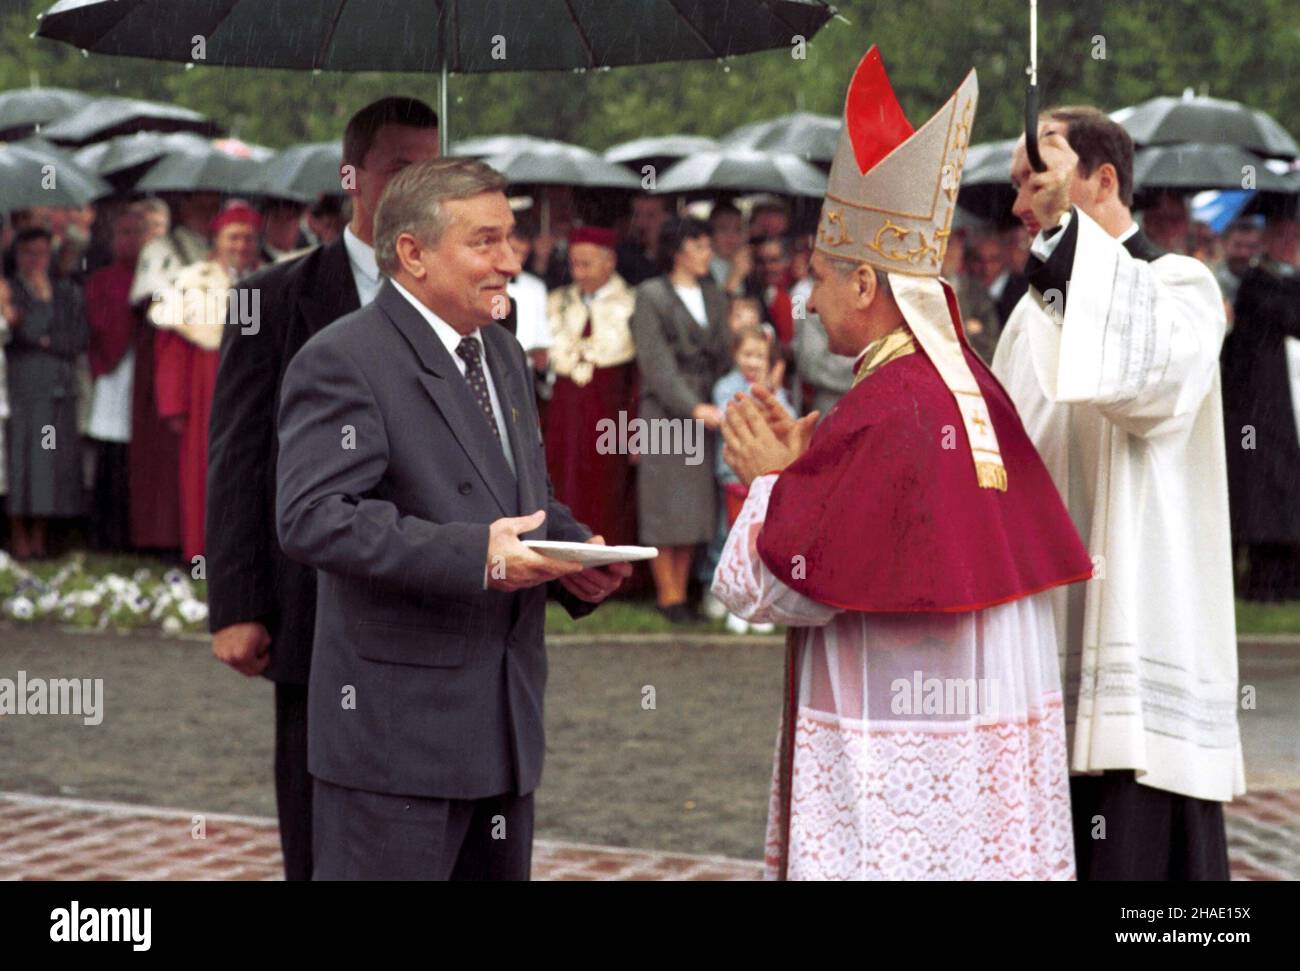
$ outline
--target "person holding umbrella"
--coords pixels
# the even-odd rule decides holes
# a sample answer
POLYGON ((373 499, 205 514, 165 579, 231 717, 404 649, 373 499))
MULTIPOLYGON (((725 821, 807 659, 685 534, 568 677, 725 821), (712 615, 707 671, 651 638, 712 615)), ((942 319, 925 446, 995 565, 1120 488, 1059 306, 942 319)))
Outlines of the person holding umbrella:
POLYGON ((1120 125, 1092 106, 1048 110, 1036 119, 1043 169, 1034 171, 1024 138, 1015 147, 1011 170, 1015 214, 1034 237, 1026 271, 1031 286, 1007 322, 992 365, 1021 415, 1094 559, 1096 577, 1055 604, 1067 636, 1064 671, 1071 754, 1075 846, 1079 879, 1227 880, 1228 870, 1223 804, 1246 790, 1237 716, 1237 666, 1225 444, 1218 358, 1226 329, 1222 296, 1210 270, 1190 257, 1160 254, 1132 220, 1134 141, 1120 125))
POLYGON ((316 607, 316 571, 285 558, 275 534, 276 411, 281 380, 290 360, 315 332, 374 299, 382 281, 373 251, 373 220, 380 196, 390 180, 409 163, 438 157, 438 115, 417 98, 385 97, 361 109, 349 121, 344 133, 340 181, 354 202, 352 220, 341 238, 268 268, 244 281, 242 301, 259 294, 257 328, 226 328, 213 401, 210 430, 207 512, 209 619, 214 656, 246 676, 263 674, 275 683, 275 777, 281 841, 287 880, 309 880, 312 873, 312 783, 307 771, 307 689, 316 607))

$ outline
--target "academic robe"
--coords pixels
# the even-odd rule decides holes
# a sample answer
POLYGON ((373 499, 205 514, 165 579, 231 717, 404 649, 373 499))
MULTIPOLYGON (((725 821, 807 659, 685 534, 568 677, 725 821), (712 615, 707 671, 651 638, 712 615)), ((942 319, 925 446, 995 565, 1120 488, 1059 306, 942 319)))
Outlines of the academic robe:
MULTIPOLYGON (((130 443, 128 447, 129 529, 130 545, 140 549, 174 550, 181 547, 179 466, 179 437, 159 414, 155 390, 157 329, 142 325, 135 330, 130 443)), ((209 247, 205 239, 180 225, 163 236, 149 241, 141 251, 130 293, 131 307, 140 314, 169 286, 184 266, 204 258, 209 247)))
MULTIPOLYGON (((1002 332, 993 367, 1013 399, 1094 559, 1095 577, 1086 586, 1055 594, 1074 771, 1133 770, 1140 785, 1203 800, 1227 801, 1246 791, 1237 717, 1237 663, 1223 414, 1218 361, 1225 330, 1224 304, 1212 273, 1194 258, 1162 255, 1139 232, 1122 244, 1074 208, 1046 260, 1033 254, 1027 267, 1031 285, 1002 332)), ((1149 845, 1144 852, 1159 860, 1165 849, 1149 845)), ((1108 838, 1105 849, 1118 851, 1119 841, 1108 838)), ((1112 834, 1126 823, 1111 819, 1112 834)))
POLYGON ((183 298, 156 302, 150 312, 150 319, 157 327, 155 389, 159 416, 166 420, 184 419, 180 439, 178 474, 182 551, 186 561, 203 554, 208 450, 208 431, 220 357, 219 348, 226 317, 226 298, 233 282, 226 270, 217 262, 201 261, 182 270, 176 277, 175 292, 183 298))
POLYGON ((734 613, 747 620, 789 625, 785 706, 774 764, 765 855, 767 877, 775 879, 1071 879, 1074 875, 1062 697, 1049 589, 1089 575, 1087 554, 1006 396, 963 340, 963 353, 980 389, 1006 468, 1006 490, 980 488, 955 398, 925 354, 898 330, 865 349, 856 384, 821 421, 805 454, 781 473, 755 479, 722 553, 712 591, 734 613))
POLYGON ((586 303, 575 284, 555 290, 548 299, 547 312, 552 334, 551 359, 556 378, 545 420, 545 442, 548 470, 557 499, 568 506, 576 518, 611 545, 630 544, 636 541, 635 474, 628 455, 617 449, 600 449, 602 422, 609 421, 616 430, 620 425, 620 411, 627 421, 635 417, 637 396, 636 353, 629 326, 635 303, 633 292, 617 273, 586 303))

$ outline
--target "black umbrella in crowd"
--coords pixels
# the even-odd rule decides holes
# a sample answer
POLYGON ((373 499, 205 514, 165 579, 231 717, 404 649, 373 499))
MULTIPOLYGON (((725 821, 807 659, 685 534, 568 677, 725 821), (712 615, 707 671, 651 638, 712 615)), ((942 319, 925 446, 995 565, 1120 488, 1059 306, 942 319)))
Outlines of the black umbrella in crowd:
POLYGON ((225 133, 222 127, 199 112, 173 105, 134 99, 112 97, 98 99, 42 129, 42 136, 53 142, 73 146, 80 146, 139 131, 166 132, 187 131, 210 137, 225 133))
POLYGON ((302 202, 311 202, 323 195, 340 195, 344 193, 340 176, 342 160, 342 144, 337 141, 299 144, 286 149, 261 166, 258 174, 250 184, 249 192, 302 202))
POLYGON ((656 172, 663 172, 674 162, 699 153, 718 150, 721 146, 715 139, 692 135, 665 135, 640 138, 619 144, 607 149, 603 155, 606 161, 623 165, 640 175, 644 166, 650 165, 656 172))
POLYGON ((1015 220, 1010 211, 1016 195, 1010 183, 1011 157, 1017 138, 973 145, 968 149, 958 197, 959 206, 979 218, 1000 225, 1007 225, 1015 220))
POLYGON ((724 148, 718 151, 701 153, 682 160, 658 178, 653 191, 662 194, 716 193, 720 191, 741 192, 765 192, 791 196, 821 197, 826 193, 826 175, 801 158, 791 154, 776 154, 745 148, 724 148))
POLYGON ((252 193, 262 165, 252 158, 235 156, 221 150, 207 142, 201 147, 187 148, 167 154, 135 184, 136 191, 147 192, 213 191, 225 193, 252 193))
POLYGON ((318 70, 440 73, 442 131, 446 150, 448 74, 585 69, 699 59, 715 59, 789 46, 792 36, 812 37, 830 18, 834 10, 823 0, 728 0, 724 3, 674 0, 604 0, 598 3, 561 0, 171 0, 59 0, 42 17, 36 34, 91 52, 207 65, 318 70), (203 37, 202 59, 196 58, 194 37, 203 37))
POLYGON ((1186 192, 1220 189, 1238 190, 1253 189, 1269 192, 1294 191, 1286 178, 1273 172, 1260 157, 1230 144, 1181 144, 1153 146, 1140 149, 1134 155, 1134 185, 1137 190, 1168 190, 1186 192))
POLYGON ((809 162, 829 164, 833 161, 839 142, 842 121, 839 117, 800 112, 796 112, 773 119, 743 125, 724 136, 720 141, 723 148, 743 148, 759 150, 775 155, 788 154, 795 155, 809 162))
POLYGON ((449 154, 457 156, 485 159, 490 157, 520 152, 532 147, 547 144, 548 140, 535 136, 511 134, 499 134, 476 137, 460 140, 451 146, 449 154))
POLYGON ((91 101, 91 96, 75 91, 58 88, 47 87, 22 89, 0 92, 0 140, 11 141, 24 138, 44 125, 71 114, 91 101))
POLYGON ((511 184, 541 185, 545 184, 637 190, 641 187, 641 181, 624 167, 607 161, 589 149, 559 141, 531 139, 528 143, 518 143, 504 153, 490 156, 486 159, 487 163, 505 175, 511 184))
POLYGON ((61 153, 43 151, 40 147, 18 143, 0 143, 0 214, 39 206, 80 207, 110 193, 112 188, 94 175, 85 171, 61 153))
POLYGON ((155 132, 136 132, 89 145, 77 151, 74 157, 84 167, 105 178, 120 172, 155 162, 168 154, 187 150, 200 151, 208 148, 209 140, 191 132, 178 132, 162 134, 155 132))
POLYGON ((1290 133, 1269 115, 1239 102, 1195 95, 1189 90, 1181 98, 1159 97, 1112 113, 1111 117, 1125 128, 1139 146, 1191 143, 1233 145, 1263 156, 1293 158, 1300 153, 1300 147, 1290 133))

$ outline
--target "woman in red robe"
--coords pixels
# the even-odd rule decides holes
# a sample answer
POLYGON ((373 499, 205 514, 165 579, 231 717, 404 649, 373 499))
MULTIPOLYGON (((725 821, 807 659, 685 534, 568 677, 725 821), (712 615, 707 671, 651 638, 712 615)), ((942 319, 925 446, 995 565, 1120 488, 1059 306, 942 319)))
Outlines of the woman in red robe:
MULTIPOLYGON (((150 310, 149 317, 158 328, 155 345, 156 393, 158 413, 180 435, 179 484, 182 552, 191 563, 204 552, 204 527, 208 448, 208 426, 219 360, 219 349, 227 318, 227 308, 232 286, 257 267, 260 218, 250 207, 237 203, 220 213, 212 223, 213 246, 211 259, 187 266, 178 276, 172 290, 150 310)), ((236 308, 235 322, 248 315, 254 308, 236 308)))
POLYGON ((629 455, 598 447, 604 420, 619 428, 621 411, 625 422, 636 416, 636 383, 635 350, 629 325, 635 302, 634 293, 615 271, 615 236, 611 230, 583 226, 570 234, 568 251, 573 284, 553 290, 548 299, 548 314, 553 334, 550 356, 556 379, 546 418, 545 440, 549 474, 557 497, 571 509, 575 517, 612 545, 634 543, 636 536, 634 477, 629 455))

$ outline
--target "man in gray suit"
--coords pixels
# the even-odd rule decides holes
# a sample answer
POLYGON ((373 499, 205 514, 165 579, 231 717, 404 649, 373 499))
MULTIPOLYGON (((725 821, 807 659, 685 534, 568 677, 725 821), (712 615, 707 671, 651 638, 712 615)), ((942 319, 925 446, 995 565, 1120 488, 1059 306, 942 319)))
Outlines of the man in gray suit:
POLYGON ((589 612, 631 572, 627 564, 588 569, 541 555, 522 544, 522 537, 601 543, 552 496, 527 361, 515 338, 493 322, 508 314, 507 281, 520 270, 508 239, 513 220, 500 174, 480 162, 454 158, 415 163, 391 180, 374 221, 376 258, 387 278, 373 303, 333 323, 307 342, 286 370, 280 407, 277 512, 279 538, 287 555, 318 570, 317 619, 309 692, 309 767, 314 779, 313 863, 316 879, 527 879, 530 869, 534 805, 543 759, 544 609, 548 593, 576 617, 589 612))

